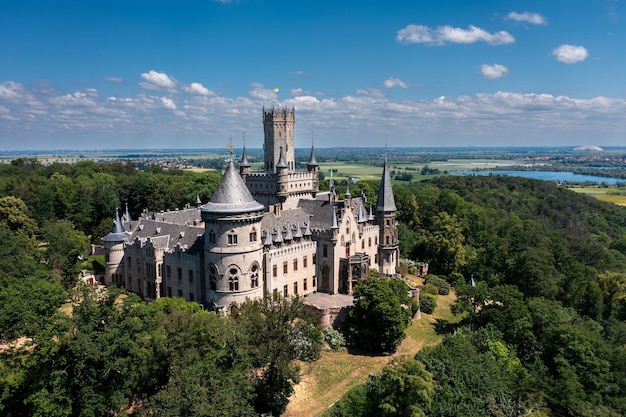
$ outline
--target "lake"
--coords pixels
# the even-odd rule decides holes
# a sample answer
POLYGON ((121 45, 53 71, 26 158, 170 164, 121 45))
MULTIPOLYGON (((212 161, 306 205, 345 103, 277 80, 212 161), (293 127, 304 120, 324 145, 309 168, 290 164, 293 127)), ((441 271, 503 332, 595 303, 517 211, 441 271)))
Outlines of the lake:
POLYGON ((499 171, 484 170, 480 171, 463 171, 449 172, 454 175, 478 175, 482 176, 493 175, 505 175, 536 179, 548 181, 569 182, 589 182, 613 184, 626 181, 626 180, 589 175, 576 174, 572 172, 546 171, 499 171))

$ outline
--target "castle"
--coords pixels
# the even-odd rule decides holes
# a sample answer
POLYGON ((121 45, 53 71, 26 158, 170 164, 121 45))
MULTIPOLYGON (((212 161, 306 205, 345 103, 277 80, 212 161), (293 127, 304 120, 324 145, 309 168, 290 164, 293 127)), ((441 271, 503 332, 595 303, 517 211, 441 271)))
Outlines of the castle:
POLYGON ((149 300, 165 296, 179 296, 216 310, 227 310, 249 298, 280 294, 286 297, 316 292, 350 294, 358 280, 365 277, 372 268, 385 275, 395 275, 399 254, 395 203, 386 159, 374 214, 364 195, 351 197, 348 184, 344 199, 338 200, 331 171, 329 192, 319 192, 319 167, 312 147, 306 171, 297 171, 294 142, 295 110, 286 108, 263 109, 264 145, 264 165, 261 171, 252 171, 244 146, 238 170, 231 158, 222 178, 209 202, 180 210, 157 213, 144 212, 138 220, 132 220, 127 208, 123 219, 117 214, 112 231, 103 238, 106 258, 105 284, 123 286, 149 300))

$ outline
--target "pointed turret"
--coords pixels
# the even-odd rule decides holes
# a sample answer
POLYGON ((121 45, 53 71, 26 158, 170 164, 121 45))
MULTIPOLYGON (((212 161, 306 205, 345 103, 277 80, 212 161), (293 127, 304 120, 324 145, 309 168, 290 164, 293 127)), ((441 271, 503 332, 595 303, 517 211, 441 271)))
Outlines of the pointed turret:
POLYGON ((118 210, 116 208, 116 215, 114 221, 114 225, 112 229, 111 233, 124 233, 125 231, 121 218, 120 218, 118 210))
POLYGON ((376 211, 379 212, 396 212, 397 210, 395 203, 391 181, 390 175, 388 170, 387 159, 386 157, 385 160, 382 177, 381 184, 379 189, 377 206, 376 211))
POLYGON ((265 234, 264 245, 268 247, 270 247, 272 244, 272 235, 266 228, 265 234))
POLYGON ((224 174, 211 199, 208 203, 202 206, 201 210, 203 215, 238 214, 264 210, 264 206, 255 200, 236 169, 232 158, 229 162, 224 174))
POLYGON ((200 208, 202 206, 202 202, 199 196, 199 194, 197 194, 196 199, 196 207, 200 208))
POLYGON ((292 241, 293 239, 293 234, 291 229, 291 225, 287 224, 286 227, 286 231, 284 239, 286 241, 292 241))
POLYGON ((295 232, 293 235, 294 238, 298 239, 302 238, 302 232, 298 221, 296 224, 295 232))
POLYGON ((314 148, 313 144, 311 147, 311 149, 310 158, 307 164, 307 167, 309 171, 312 171, 319 166, 319 165, 315 157, 314 148))
POLYGON ((128 205, 128 203, 126 203, 125 207, 124 220, 125 222, 130 223, 132 220, 129 210, 128 205))
POLYGON ((244 145, 242 153, 242 157, 240 162, 239 164, 240 172, 241 174, 245 174, 250 173, 251 164, 249 162, 245 145, 244 145))
POLYGON ((378 261, 379 273, 387 275, 395 275, 399 260, 399 250, 397 224, 395 217, 397 209, 395 203, 389 170, 388 172, 387 157, 385 160, 381 182, 378 195, 378 199, 376 211, 379 228, 378 261))
POLYGON ((284 153, 282 147, 280 147, 280 154, 278 162, 276 165, 276 168, 279 169, 283 169, 288 168, 288 166, 286 162, 284 153))

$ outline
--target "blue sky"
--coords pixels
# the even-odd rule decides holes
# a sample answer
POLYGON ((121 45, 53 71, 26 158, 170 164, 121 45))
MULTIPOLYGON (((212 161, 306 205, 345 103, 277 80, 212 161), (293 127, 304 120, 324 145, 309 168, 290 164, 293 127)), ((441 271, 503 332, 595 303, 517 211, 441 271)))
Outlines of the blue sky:
POLYGON ((142 1, 66 1, 0 0, 0 151, 18 149, 175 148, 222 148, 232 136, 234 145, 240 148, 244 134, 247 147, 262 147, 261 106, 287 105, 296 107, 296 146, 306 148, 314 137, 316 147, 349 146, 487 146, 626 145, 626 6, 624 0, 479 1, 259 0, 142 1))

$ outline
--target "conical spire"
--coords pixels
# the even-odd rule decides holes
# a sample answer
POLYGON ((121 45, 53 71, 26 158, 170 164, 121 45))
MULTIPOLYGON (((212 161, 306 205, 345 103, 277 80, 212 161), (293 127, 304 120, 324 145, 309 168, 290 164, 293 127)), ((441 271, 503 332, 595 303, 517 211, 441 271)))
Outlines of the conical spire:
POLYGON ((306 227, 305 229, 304 236, 307 237, 311 236, 312 234, 310 227, 310 217, 309 219, 306 223, 306 227))
POLYGON ((121 218, 120 218, 118 210, 116 208, 116 215, 114 221, 114 225, 112 229, 111 233, 124 233, 125 231, 121 218))
POLYGON ((283 243, 284 239, 283 241, 282 231, 279 227, 277 230, 276 236, 273 240, 274 243, 283 243))
POLYGON ((365 217, 363 205, 364 204, 360 204, 358 210, 357 221, 360 222, 367 220, 365 218, 365 217))
POLYGON ((302 237, 302 232, 298 221, 296 224, 295 232, 293 235, 293 237, 298 239, 302 237))
POLYGON ((350 181, 348 180, 347 179, 346 186, 345 197, 348 198, 351 196, 349 186, 350 181))
POLYGON ((385 160, 382 177, 381 184, 379 189, 377 206, 376 211, 379 212, 393 212, 397 211, 394 198, 390 175, 388 170, 387 159, 385 156, 385 160))
POLYGON ((272 235, 266 228, 265 234, 264 245, 267 246, 271 246, 272 244, 272 235))
POLYGON ((196 199, 196 206, 199 207, 202 205, 202 202, 199 196, 199 194, 197 194, 196 199))
POLYGON ((314 147, 312 144, 311 149, 310 158, 308 163, 307 166, 312 168, 313 167, 318 166, 318 163, 315 157, 314 151, 314 147))
POLYGON ((126 222, 130 223, 132 220, 129 210, 128 205, 128 203, 126 203, 125 208, 124 218, 125 222, 126 222))
POLYGON ((242 167, 246 168, 251 166, 248 160, 246 149, 245 145, 244 145, 242 153, 242 156, 239 166, 242 167))
POLYGON ((336 212, 335 208, 333 206, 332 211, 332 218, 331 229, 336 229, 338 228, 338 224, 336 212))
POLYGON ((253 198, 249 190, 235 167, 234 163, 231 158, 220 182, 217 187, 210 201, 201 208, 202 212, 220 214, 246 213, 256 211, 264 211, 264 206, 253 198))
POLYGON ((285 157, 284 152, 282 147, 280 147, 280 154, 278 162, 275 167, 279 169, 288 168, 288 166, 285 160, 285 157))
POLYGON ((293 240, 293 234, 291 229, 291 225, 287 224, 286 227, 286 231, 284 239, 287 241, 289 241, 293 240))
POLYGON ((374 220, 374 216, 373 214, 372 207, 370 204, 369 209, 369 213, 368 220, 374 220))

